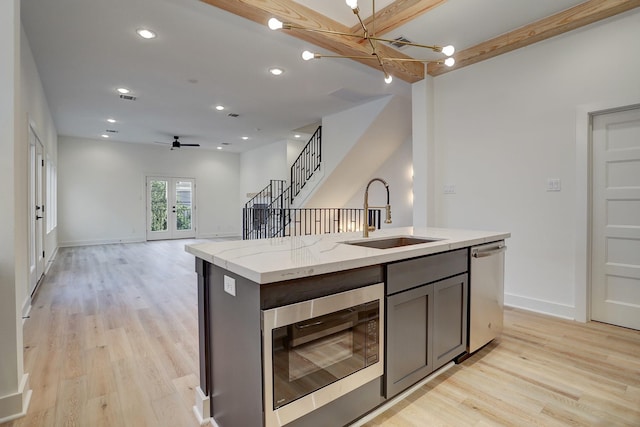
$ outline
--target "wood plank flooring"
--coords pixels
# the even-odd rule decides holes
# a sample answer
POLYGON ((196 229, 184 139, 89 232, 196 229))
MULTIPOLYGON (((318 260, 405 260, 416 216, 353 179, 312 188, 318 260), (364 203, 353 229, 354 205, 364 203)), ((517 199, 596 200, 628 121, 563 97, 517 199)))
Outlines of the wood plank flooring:
MULTIPOLYGON (((70 248, 62 248, 37 294, 24 333, 25 371, 29 373, 33 395, 27 416, 2 425, 6 427, 39 426, 197 426, 192 410, 198 376, 197 299, 193 257, 183 251, 184 244, 193 241, 162 241, 70 248)), ((582 324, 518 310, 507 310, 505 314, 505 332, 499 340, 427 384, 402 402, 365 425, 370 427, 538 425, 543 426, 640 426, 640 332, 594 322, 582 324)))

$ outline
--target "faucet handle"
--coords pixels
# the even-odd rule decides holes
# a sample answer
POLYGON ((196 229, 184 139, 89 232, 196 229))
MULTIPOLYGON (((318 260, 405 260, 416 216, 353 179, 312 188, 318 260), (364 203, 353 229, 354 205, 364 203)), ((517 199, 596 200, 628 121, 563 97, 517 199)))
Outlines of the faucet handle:
POLYGON ((386 208, 386 216, 385 223, 389 224, 392 223, 391 214, 391 208, 390 204, 387 204, 385 208, 386 208))

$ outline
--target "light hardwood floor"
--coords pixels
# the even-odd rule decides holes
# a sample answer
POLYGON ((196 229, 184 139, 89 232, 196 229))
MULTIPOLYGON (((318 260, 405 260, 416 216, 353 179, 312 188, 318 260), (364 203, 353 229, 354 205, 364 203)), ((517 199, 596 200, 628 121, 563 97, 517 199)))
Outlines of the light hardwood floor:
MULTIPOLYGON (((29 373, 33 395, 27 416, 2 426, 197 426, 192 410, 198 378, 197 301, 193 257, 183 251, 185 240, 97 246, 61 249, 35 299, 24 333, 25 371, 29 373)), ((579 426, 640 426, 640 332, 592 322, 585 325, 518 310, 506 310, 505 331, 500 339, 429 383, 398 405, 371 421, 365 426, 481 426, 504 425, 579 426)))

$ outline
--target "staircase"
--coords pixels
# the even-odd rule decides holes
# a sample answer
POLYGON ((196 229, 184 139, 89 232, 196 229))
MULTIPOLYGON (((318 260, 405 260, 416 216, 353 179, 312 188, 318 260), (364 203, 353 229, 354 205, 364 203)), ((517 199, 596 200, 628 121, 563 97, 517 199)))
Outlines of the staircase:
MULTIPOLYGON (((283 180, 271 180, 269 184, 245 204, 243 211, 243 240, 301 235, 331 233, 361 230, 364 219, 364 209, 338 208, 313 208, 307 209, 291 207, 295 197, 299 195, 302 190, 320 168, 321 164, 321 125, 315 132, 291 167, 290 174, 290 186, 283 180)), ((368 223, 380 228, 380 223, 381 214, 379 210, 370 210, 369 214, 368 223)))
POLYGON ((291 203, 293 203, 293 199, 297 196, 314 174, 320 168, 321 162, 321 127, 320 125, 303 149, 291 167, 290 173, 291 191, 290 190, 291 203))

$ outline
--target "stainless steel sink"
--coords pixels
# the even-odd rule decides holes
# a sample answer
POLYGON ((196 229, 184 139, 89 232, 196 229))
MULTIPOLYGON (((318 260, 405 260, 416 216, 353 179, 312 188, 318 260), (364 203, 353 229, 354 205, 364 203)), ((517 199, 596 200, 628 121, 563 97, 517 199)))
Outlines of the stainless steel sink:
POLYGON ((372 248, 383 249, 388 249, 412 245, 435 242, 443 239, 427 238, 420 238, 405 236, 394 236, 394 237, 366 240, 352 241, 342 242, 347 244, 372 248))

